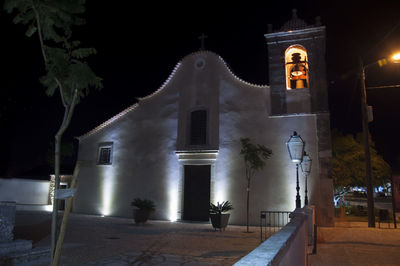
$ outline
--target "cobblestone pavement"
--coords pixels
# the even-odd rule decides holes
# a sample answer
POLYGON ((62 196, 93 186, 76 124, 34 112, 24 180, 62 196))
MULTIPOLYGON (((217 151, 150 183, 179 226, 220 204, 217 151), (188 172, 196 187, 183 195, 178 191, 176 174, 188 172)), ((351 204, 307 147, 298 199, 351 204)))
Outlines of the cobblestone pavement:
POLYGON ((153 252, 130 252, 132 253, 121 254, 121 255, 92 262, 83 265, 86 266, 94 265, 103 266, 109 266, 111 265, 116 266, 139 265, 180 265, 191 266, 200 265, 198 266, 207 265, 231 265, 235 262, 226 257, 203 259, 205 258, 190 256, 185 256, 166 254, 157 254, 153 252))
MULTIPOLYGON (((245 226, 229 226, 224 232, 214 231, 210 224, 151 221, 144 225, 135 225, 131 219, 72 214, 69 222, 62 253, 61 266, 88 266, 92 265, 109 266, 138 265, 183 265, 187 266, 220 265, 231 265, 259 245, 259 227, 251 227, 252 233, 245 233, 245 226)), ((308 255, 308 265, 314 266, 319 265, 400 265, 400 229, 393 229, 393 223, 389 229, 388 224, 381 224, 382 228, 368 228, 366 222, 343 222, 335 222, 335 227, 326 228, 322 227, 318 228, 318 238, 317 255, 308 255)), ((50 213, 17 213, 16 222, 16 237, 33 240, 34 247, 41 248, 48 248, 50 244, 50 213)), ((50 262, 42 260, 31 264, 37 266, 48 266, 50 262)))
MULTIPOLYGON (((132 219, 71 214, 63 247, 61 264, 66 266, 83 265, 102 265, 107 266, 136 265, 231 265, 259 245, 259 227, 251 227, 252 233, 245 233, 246 228, 242 226, 230 226, 223 232, 215 231, 209 223, 189 223, 157 221, 149 221, 144 225, 135 225, 132 219)), ((49 224, 47 216, 43 213, 36 225, 42 226, 36 228, 32 221, 33 214, 26 213, 17 215, 17 229, 25 229, 25 237, 19 233, 20 238, 33 239, 34 247, 50 247, 50 238, 47 228, 49 224), (47 234, 38 235, 40 231, 47 232, 47 234)), ((48 265, 48 263, 41 263, 31 265, 48 265)))

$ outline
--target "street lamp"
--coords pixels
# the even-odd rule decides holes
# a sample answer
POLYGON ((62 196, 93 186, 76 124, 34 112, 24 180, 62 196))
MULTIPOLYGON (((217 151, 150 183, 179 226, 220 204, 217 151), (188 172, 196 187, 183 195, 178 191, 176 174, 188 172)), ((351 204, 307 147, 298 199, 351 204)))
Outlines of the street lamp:
MULTIPOLYGON (((388 60, 384 59, 365 65, 364 65, 361 57, 360 57, 361 79, 361 106, 362 120, 363 136, 363 140, 365 156, 365 160, 366 168, 365 166, 366 176, 367 199, 368 213, 368 227, 375 227, 374 206, 373 191, 371 173, 371 162, 369 146, 369 132, 368 128, 367 105, 366 91, 365 80, 365 69, 377 63, 380 65, 386 64, 388 60)), ((395 63, 400 63, 400 53, 395 53, 389 60, 390 62, 395 63)))
POLYGON ((307 185, 307 178, 311 171, 312 159, 304 150, 303 159, 300 165, 302 171, 305 176, 305 206, 309 205, 308 204, 308 197, 307 192, 308 194, 307 185))
POLYGON ((393 57, 391 58, 393 63, 400 63, 400 52, 398 53, 397 53, 391 56, 393 57))
POLYGON ((300 136, 299 134, 298 136, 296 131, 295 130, 293 134, 290 138, 286 143, 291 161, 295 163, 296 163, 296 192, 297 190, 296 199, 296 208, 301 208, 301 201, 299 193, 299 189, 298 166, 302 161, 303 160, 303 156, 305 143, 300 136))

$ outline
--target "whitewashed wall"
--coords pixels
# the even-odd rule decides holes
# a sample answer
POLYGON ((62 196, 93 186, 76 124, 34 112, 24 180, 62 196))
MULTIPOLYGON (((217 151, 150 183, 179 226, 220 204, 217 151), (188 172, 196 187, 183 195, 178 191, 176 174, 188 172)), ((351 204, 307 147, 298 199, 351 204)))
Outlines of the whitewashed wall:
MULTIPOLYGON (((244 224, 246 220, 246 183, 243 159, 240 155, 240 138, 248 137, 255 143, 262 144, 272 149, 273 155, 267 162, 266 167, 253 178, 251 185, 251 224, 259 224, 259 210, 278 210, 291 211, 295 209, 296 166, 290 162, 285 143, 296 130, 306 142, 306 150, 313 159, 313 168, 308 183, 310 204, 323 206, 327 203, 321 201, 318 162, 316 114, 302 114, 270 117, 269 87, 252 85, 240 80, 232 74, 220 57, 213 53, 204 51, 190 55, 183 59, 165 85, 153 95, 141 100, 138 105, 130 108, 98 128, 80 138, 79 159, 86 162, 80 172, 77 192, 74 205, 75 212, 120 216, 132 216, 132 209, 129 204, 135 196, 155 200, 157 210, 152 218, 175 220, 181 217, 183 205, 183 179, 182 166, 175 152, 185 148, 186 113, 196 106, 204 106, 210 113, 210 149, 218 149, 217 158, 211 168, 211 202, 230 200, 235 208, 231 213, 230 224, 244 224), (98 145, 102 142, 113 142, 113 161, 111 165, 97 165, 98 145), (204 68, 198 68, 196 65, 200 57, 205 62, 204 68)), ((300 171, 301 200, 304 204, 304 179, 300 171)))
MULTIPOLYGON (((240 138, 250 138, 253 143, 265 145, 273 151, 272 157, 267 161, 264 169, 256 174, 251 181, 250 200, 250 222, 254 225, 259 224, 259 215, 261 210, 276 211, 293 211, 295 207, 296 181, 296 169, 295 164, 291 163, 285 143, 293 133, 293 131, 297 131, 306 143, 306 151, 314 158, 317 153, 316 122, 316 116, 312 114, 303 114, 287 116, 269 117, 269 88, 258 87, 249 85, 245 86, 234 80, 225 79, 221 82, 220 93, 220 148, 216 167, 217 169, 216 179, 221 180, 220 187, 225 188, 226 200, 231 200, 235 208, 231 215, 231 222, 235 224, 244 224, 246 215, 246 184, 244 162, 240 152, 240 138)), ((316 158, 311 176, 309 178, 309 195, 310 202, 318 202, 318 172, 316 158)), ((301 194, 302 204, 304 204, 304 179, 299 168, 301 194)))
POLYGON ((79 160, 86 161, 79 173, 77 192, 74 205, 74 212, 80 212, 104 215, 125 216, 132 216, 132 208, 129 203, 136 197, 152 199, 158 208, 153 217, 157 219, 166 219, 177 214, 177 200, 176 195, 178 187, 179 178, 178 174, 179 168, 175 153, 176 148, 178 95, 176 88, 171 86, 170 90, 166 89, 148 99, 143 99, 134 110, 100 131, 80 141, 79 152, 79 160), (102 142, 113 142, 113 160, 111 165, 97 165, 98 144, 102 142))
POLYGON ((0 179, 0 201, 14 201, 18 204, 28 204, 47 205, 49 200, 49 181, 36 180, 22 179, 18 179, 15 178, 11 179, 0 179))

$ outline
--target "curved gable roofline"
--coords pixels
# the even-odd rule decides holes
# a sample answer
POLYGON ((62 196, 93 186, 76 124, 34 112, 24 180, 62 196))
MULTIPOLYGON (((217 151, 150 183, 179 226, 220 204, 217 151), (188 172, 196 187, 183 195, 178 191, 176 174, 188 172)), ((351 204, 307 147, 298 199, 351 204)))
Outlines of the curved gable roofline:
POLYGON ((118 120, 123 116, 128 113, 137 108, 139 105, 140 104, 136 103, 125 109, 121 112, 102 123, 98 126, 86 133, 76 138, 77 139, 80 141, 106 127, 112 123, 118 120))
POLYGON ((207 53, 211 54, 217 57, 224 65, 233 78, 241 83, 246 84, 244 85, 260 88, 268 88, 268 85, 259 85, 250 83, 243 80, 234 74, 228 65, 222 57, 215 53, 211 51, 205 50, 201 50, 187 55, 178 62, 169 76, 163 84, 154 92, 145 97, 137 98, 139 102, 132 105, 116 115, 112 117, 95 128, 84 134, 76 138, 80 141, 92 135, 113 123, 130 112, 134 110, 139 106, 140 102, 147 100, 158 94, 163 91, 175 76, 177 72, 183 64, 187 61, 192 57, 200 54, 207 53))
POLYGON ((246 81, 240 78, 236 75, 233 72, 229 66, 226 62, 221 56, 217 55, 222 62, 225 66, 229 72, 234 78, 235 79, 244 84, 248 86, 250 86, 260 88, 269 88, 269 86, 268 85, 264 85, 254 84, 246 81))

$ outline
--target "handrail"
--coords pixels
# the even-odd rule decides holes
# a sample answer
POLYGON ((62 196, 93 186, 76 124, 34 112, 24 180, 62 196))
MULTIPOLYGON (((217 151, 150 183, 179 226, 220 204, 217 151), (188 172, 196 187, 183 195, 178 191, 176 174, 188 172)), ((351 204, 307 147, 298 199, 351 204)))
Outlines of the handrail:
POLYGON ((290 222, 290 218, 289 216, 291 212, 289 211, 260 211, 260 242, 262 242, 286 225, 286 224, 290 222))

